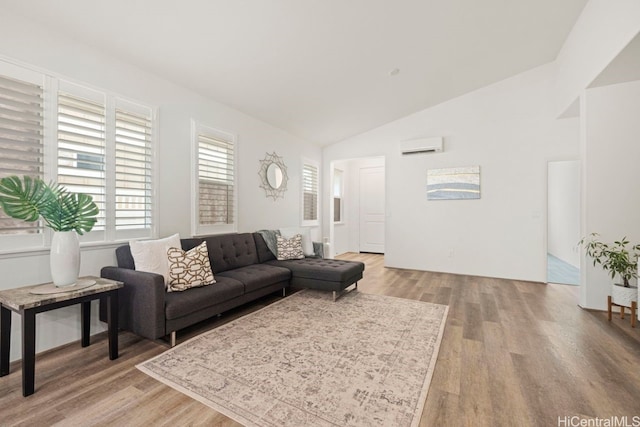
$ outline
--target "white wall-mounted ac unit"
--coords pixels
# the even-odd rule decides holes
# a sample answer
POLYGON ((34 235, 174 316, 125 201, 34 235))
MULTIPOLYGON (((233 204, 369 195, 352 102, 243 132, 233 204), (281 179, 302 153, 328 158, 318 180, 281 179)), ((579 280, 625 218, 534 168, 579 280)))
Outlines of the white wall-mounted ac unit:
POLYGON ((430 153, 443 151, 443 137, 430 137, 428 138, 418 138, 409 140, 405 140, 400 142, 401 153, 404 155, 415 154, 430 153))

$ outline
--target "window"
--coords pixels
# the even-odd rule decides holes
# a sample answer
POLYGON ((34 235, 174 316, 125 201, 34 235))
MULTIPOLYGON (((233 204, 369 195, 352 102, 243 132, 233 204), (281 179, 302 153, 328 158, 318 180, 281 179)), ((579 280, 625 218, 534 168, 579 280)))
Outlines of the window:
POLYGON ((344 188, 343 175, 343 171, 338 169, 334 169, 333 192, 333 202, 334 206, 333 219, 334 223, 338 223, 342 222, 343 214, 343 203, 342 203, 344 188))
POLYGON ((232 135, 192 122, 195 157, 195 180, 192 191, 194 202, 193 234, 198 235, 223 232, 236 230, 236 220, 235 139, 232 135))
MULTIPOLYGON (((27 175, 44 178, 44 76, 6 63, 0 63, 0 178, 12 175, 27 175)), ((10 218, 0 209, 0 250, 6 250, 21 247, 32 247, 44 245, 43 235, 44 225, 39 222, 26 222, 10 218)))
POLYGON ((302 225, 318 225, 318 208, 319 190, 318 167, 316 163, 304 161, 303 165, 302 182, 302 197, 303 201, 302 212, 302 225))
POLYGON ((153 206, 152 133, 152 115, 150 110, 144 107, 118 100, 115 113, 115 233, 124 233, 131 230, 148 230, 150 235, 152 227, 153 206))
POLYGON ((105 167, 106 132, 106 113, 104 96, 97 92, 82 90, 78 88, 75 92, 83 92, 82 97, 62 90, 58 91, 57 134, 57 182, 72 192, 79 192, 91 195, 94 201, 100 210, 93 232, 105 230, 105 188, 106 184, 105 167))
POLYGON ((57 140, 57 181, 71 191, 90 194, 100 211, 95 225, 89 235, 80 237, 85 241, 117 240, 152 236, 153 200, 152 109, 118 98, 108 96, 104 93, 66 82, 60 81, 58 93, 57 140))
MULTIPOLYGON (((102 91, 89 88, 0 60, 0 177, 15 175, 37 176, 47 181, 56 181, 71 191, 91 194, 99 209, 98 220, 92 231, 81 236, 81 241, 110 241, 152 236, 153 214, 153 109, 114 96, 102 91)), ((0 251, 42 248, 46 246, 50 235, 41 223, 29 223, 8 218, 0 210, 0 251)))

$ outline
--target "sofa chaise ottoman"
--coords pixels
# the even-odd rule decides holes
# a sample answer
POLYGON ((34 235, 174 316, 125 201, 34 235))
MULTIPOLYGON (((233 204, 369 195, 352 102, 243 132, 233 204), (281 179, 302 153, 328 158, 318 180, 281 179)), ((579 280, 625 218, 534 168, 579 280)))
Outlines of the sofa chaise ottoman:
POLYGON ((270 251, 261 235, 256 232, 255 239, 260 261, 268 265, 287 268, 292 273, 290 285, 297 288, 305 288, 329 291, 333 292, 334 302, 341 292, 353 284, 356 289, 358 280, 362 279, 365 266, 363 262, 328 259, 320 257, 306 257, 302 259, 290 260, 277 260, 275 255, 270 251))

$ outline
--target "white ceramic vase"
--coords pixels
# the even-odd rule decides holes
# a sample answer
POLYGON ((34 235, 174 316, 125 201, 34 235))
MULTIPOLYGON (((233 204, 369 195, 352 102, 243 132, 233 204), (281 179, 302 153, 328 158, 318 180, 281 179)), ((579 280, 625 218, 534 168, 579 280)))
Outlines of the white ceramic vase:
POLYGON ((53 283, 58 287, 69 286, 75 284, 79 276, 80 262, 80 252, 79 239, 75 230, 70 231, 54 232, 53 238, 51 243, 50 260, 50 269, 53 283))
POLYGON ((633 301, 637 301, 638 297, 638 289, 636 286, 630 287, 625 287, 620 284, 613 284, 611 287, 611 294, 612 302, 618 305, 627 307, 631 307, 633 301))

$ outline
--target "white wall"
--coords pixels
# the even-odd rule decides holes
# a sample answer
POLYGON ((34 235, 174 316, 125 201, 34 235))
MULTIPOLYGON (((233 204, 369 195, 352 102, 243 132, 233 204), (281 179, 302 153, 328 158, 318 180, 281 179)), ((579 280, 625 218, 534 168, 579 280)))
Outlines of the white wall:
MULTIPOLYGON (((640 109, 640 81, 590 89, 586 91, 582 105, 584 133, 581 144, 583 164, 583 236, 596 231, 602 239, 610 242, 626 236, 635 244, 640 243, 640 226, 638 221, 640 209, 640 193, 638 189, 638 160, 640 156, 640 121, 637 116, 640 109)), ((580 303, 583 307, 605 309, 612 279, 599 268, 593 266, 587 258, 583 264, 581 283, 582 283, 580 303)))
POLYGON ((580 253, 577 244, 581 237, 580 220, 581 216, 580 189, 580 161, 574 160, 572 161, 553 161, 548 163, 548 234, 547 251, 556 257, 580 269, 580 253))
MULTIPOLYGON (((159 108, 158 163, 158 176, 157 195, 159 211, 158 224, 159 235, 164 236, 177 232, 184 236, 190 234, 190 120, 194 118, 209 126, 235 134, 238 139, 238 192, 239 198, 238 231, 244 231, 300 225, 300 178, 302 157, 321 161, 321 148, 274 127, 125 63, 80 43, 48 31, 18 16, 12 16, 4 12, 0 16, 0 56, 5 59, 16 60, 77 81, 98 87, 159 108), (282 156, 288 169, 289 183, 284 199, 267 199, 257 173, 265 153, 274 151, 282 156)), ((0 290, 50 281, 47 252, 0 257, 0 269, 3 277, 0 290)), ((37 352, 79 339, 79 307, 72 307, 38 315, 37 352)), ((102 266, 115 264, 114 247, 83 249, 81 274, 98 275, 102 266)), ((19 318, 14 316, 13 322, 11 359, 16 359, 20 356, 19 318)), ((94 316, 95 331, 101 328, 94 316)))
POLYGON ((582 13, 564 44, 557 58, 558 74, 556 100, 556 114, 561 114, 579 97, 583 89, 589 85, 640 31, 640 1, 634 0, 589 0, 582 13))
POLYGON ((548 159, 577 158, 579 125, 576 119, 554 120, 554 66, 550 64, 527 72, 404 118, 324 149, 325 168, 333 160, 381 155, 385 157, 387 210, 385 265, 394 267, 539 281, 546 281, 545 258, 546 167, 548 159), (481 165, 481 200, 426 201, 426 170, 432 168, 481 165), (443 153, 401 157, 398 141, 422 136, 445 136, 445 149, 443 153))

